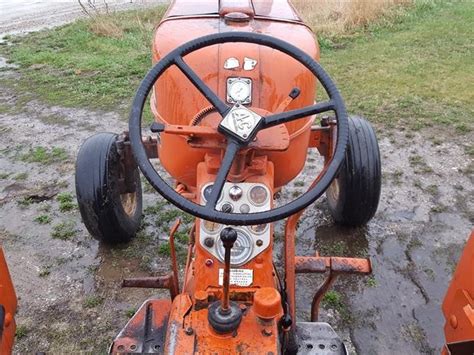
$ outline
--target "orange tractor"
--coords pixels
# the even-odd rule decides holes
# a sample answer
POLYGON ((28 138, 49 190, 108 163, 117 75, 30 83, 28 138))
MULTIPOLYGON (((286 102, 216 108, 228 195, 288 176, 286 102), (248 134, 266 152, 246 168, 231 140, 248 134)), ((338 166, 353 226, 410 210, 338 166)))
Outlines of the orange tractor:
POLYGON ((123 286, 169 288, 171 299, 151 299, 145 302, 112 343, 111 353, 247 353, 251 354, 310 353, 345 354, 345 345, 329 325, 318 321, 319 302, 339 274, 367 274, 371 272, 370 260, 316 255, 295 255, 296 228, 303 211, 325 193, 335 222, 348 225, 363 225, 375 215, 380 195, 381 171, 378 145, 372 126, 360 117, 348 117, 343 100, 335 84, 319 64, 319 47, 314 35, 286 0, 228 0, 175 1, 171 5, 155 32, 153 43, 153 67, 143 80, 134 99, 127 134, 100 133, 90 138, 81 146, 76 165, 76 190, 82 218, 91 235, 107 244, 125 242, 133 238, 141 224, 142 196, 139 171, 164 198, 182 210, 196 217, 194 226, 189 232, 189 244, 183 280, 180 284, 174 242, 178 221, 170 232, 171 272, 164 276, 123 280, 123 286), (296 321, 295 278, 299 273, 327 273, 327 278, 312 299, 311 321, 296 321), (302 172, 310 149, 316 149, 323 158, 323 167, 305 193, 291 201, 279 199, 279 192, 302 172), (274 222, 286 219, 283 266, 280 271, 273 263, 274 222), (142 130, 142 114, 148 98, 155 119, 148 130, 142 130), (316 87, 325 91, 328 98, 315 102, 316 87))
POLYGON ((14 287, 10 275, 2 247, 0 245, 0 354, 9 354, 13 346, 15 336, 16 326, 14 317, 17 309, 17 299, 14 287))

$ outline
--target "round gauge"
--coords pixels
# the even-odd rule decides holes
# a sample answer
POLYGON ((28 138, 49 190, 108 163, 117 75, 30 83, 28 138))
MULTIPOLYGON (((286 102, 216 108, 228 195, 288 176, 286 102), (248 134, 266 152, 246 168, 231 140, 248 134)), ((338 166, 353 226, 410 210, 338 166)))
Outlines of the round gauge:
POLYGON ((245 203, 241 205, 239 209, 241 213, 249 213, 250 211, 250 206, 247 204, 245 203))
POLYGON ((267 224, 261 224, 259 225, 253 225, 249 227, 251 231, 257 234, 261 234, 266 231, 267 227, 267 224))
POLYGON ((212 234, 216 233, 221 229, 222 225, 218 223, 210 221, 204 220, 202 220, 202 223, 204 228, 207 232, 212 234))
MULTIPOLYGON (((248 261, 252 254, 253 246, 252 238, 248 234, 241 230, 237 228, 237 239, 233 246, 231 250, 231 265, 238 266, 243 264, 248 261)), ((225 249, 220 238, 218 238, 217 244, 216 248, 217 254, 221 262, 225 261, 224 260, 225 249)))
POLYGON ((250 95, 251 94, 251 90, 249 85, 243 81, 234 81, 230 84, 229 88, 229 92, 228 93, 234 102, 242 102, 246 100, 250 95))
MULTIPOLYGON (((205 186, 202 191, 202 197, 203 197, 205 201, 207 201, 211 194, 212 190, 213 184, 208 184, 210 185, 205 186)), ((222 192, 218 200, 219 202, 222 198, 222 192)))
POLYGON ((264 204, 267 200, 268 196, 268 192, 266 188, 260 185, 255 185, 257 186, 252 187, 249 192, 249 198, 252 204, 259 206, 264 204))

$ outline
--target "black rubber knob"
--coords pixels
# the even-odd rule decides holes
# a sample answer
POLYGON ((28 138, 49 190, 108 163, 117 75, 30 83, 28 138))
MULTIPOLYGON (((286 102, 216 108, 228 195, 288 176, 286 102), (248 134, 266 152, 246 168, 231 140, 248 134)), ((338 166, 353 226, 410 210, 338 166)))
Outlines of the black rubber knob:
POLYGON ((220 237, 223 244, 224 248, 232 248, 234 244, 237 239, 237 232, 234 228, 228 227, 222 230, 220 234, 220 237))

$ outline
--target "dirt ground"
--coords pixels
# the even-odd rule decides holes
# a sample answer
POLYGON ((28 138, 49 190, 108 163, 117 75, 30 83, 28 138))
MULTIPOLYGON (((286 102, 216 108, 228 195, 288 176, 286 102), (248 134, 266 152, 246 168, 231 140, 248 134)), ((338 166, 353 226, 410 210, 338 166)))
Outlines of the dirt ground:
MULTIPOLYGON (((151 212, 147 214, 147 232, 130 247, 116 250, 102 246, 90 237, 81 222, 77 207, 63 212, 57 194, 74 193, 74 158, 82 141, 96 132, 105 131, 121 132, 127 128, 126 119, 113 112, 102 112, 51 106, 36 100, 25 99, 25 94, 3 84, 0 93, 0 239, 5 251, 19 299, 18 323, 19 327, 15 349, 16 353, 44 351, 51 353, 87 351, 95 353, 105 353, 109 343, 144 299, 153 295, 167 296, 161 292, 119 288, 122 277, 156 274, 168 270, 167 258, 162 256, 144 260, 142 255, 165 239, 165 235, 153 229, 153 220, 159 218, 151 212), (49 161, 30 162, 26 156, 39 146, 55 148, 65 154, 49 161), (65 240, 53 238, 54 227, 65 222, 73 233, 65 240), (42 225, 36 218, 46 213, 52 220, 42 225)), ((383 163, 383 185, 381 201, 375 218, 364 228, 344 228, 334 225, 323 199, 307 210, 299 229, 297 251, 301 255, 312 255, 318 250, 323 254, 371 256, 374 272, 371 278, 344 277, 334 287, 343 297, 343 302, 336 307, 325 307, 321 318, 332 323, 348 343, 352 353, 364 354, 404 354, 437 353, 443 341, 443 319, 440 306, 450 278, 474 220, 474 183, 472 158, 465 151, 473 139, 472 133, 454 138, 454 130, 443 128, 430 128, 415 132, 377 127, 383 163)), ((320 277, 298 277, 298 315, 301 320, 309 318, 309 300, 320 277)), ((306 170, 284 192, 282 199, 290 199, 296 191, 303 191, 302 182, 310 183, 317 160, 315 151, 310 153, 306 170)), ((153 205, 161 199, 147 188, 145 194, 145 207, 153 205)), ((2 69, 0 79, 10 77, 23 80, 14 70, 2 69)), ((275 255, 279 258, 281 251, 281 238, 277 238, 275 255)), ((282 223, 277 224, 277 235, 281 235, 282 223)))

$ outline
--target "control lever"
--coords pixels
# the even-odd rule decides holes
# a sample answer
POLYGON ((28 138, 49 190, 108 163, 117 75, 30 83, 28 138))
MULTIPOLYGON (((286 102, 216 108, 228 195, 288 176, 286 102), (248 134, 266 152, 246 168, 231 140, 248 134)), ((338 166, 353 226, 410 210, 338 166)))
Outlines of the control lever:
POLYGON ((233 332, 237 329, 240 324, 242 317, 242 312, 237 303, 230 301, 229 291, 230 285, 230 272, 231 250, 237 238, 237 232, 234 228, 228 227, 222 230, 220 234, 220 238, 225 249, 224 260, 223 287, 223 292, 221 301, 215 301, 209 306, 208 313, 208 320, 214 330, 218 333, 223 334, 233 332))
POLYGON ((290 103, 300 95, 301 91, 299 88, 295 87, 294 87, 289 94, 287 98, 282 102, 280 104, 276 109, 274 112, 274 114, 281 113, 286 110, 290 103))
POLYGON ((222 300, 221 307, 223 311, 227 311, 229 308, 229 298, 230 276, 230 270, 231 250, 234 244, 237 239, 237 232, 232 228, 226 228, 221 231, 220 237, 223 244, 225 250, 224 261, 223 288, 223 295, 222 300))

